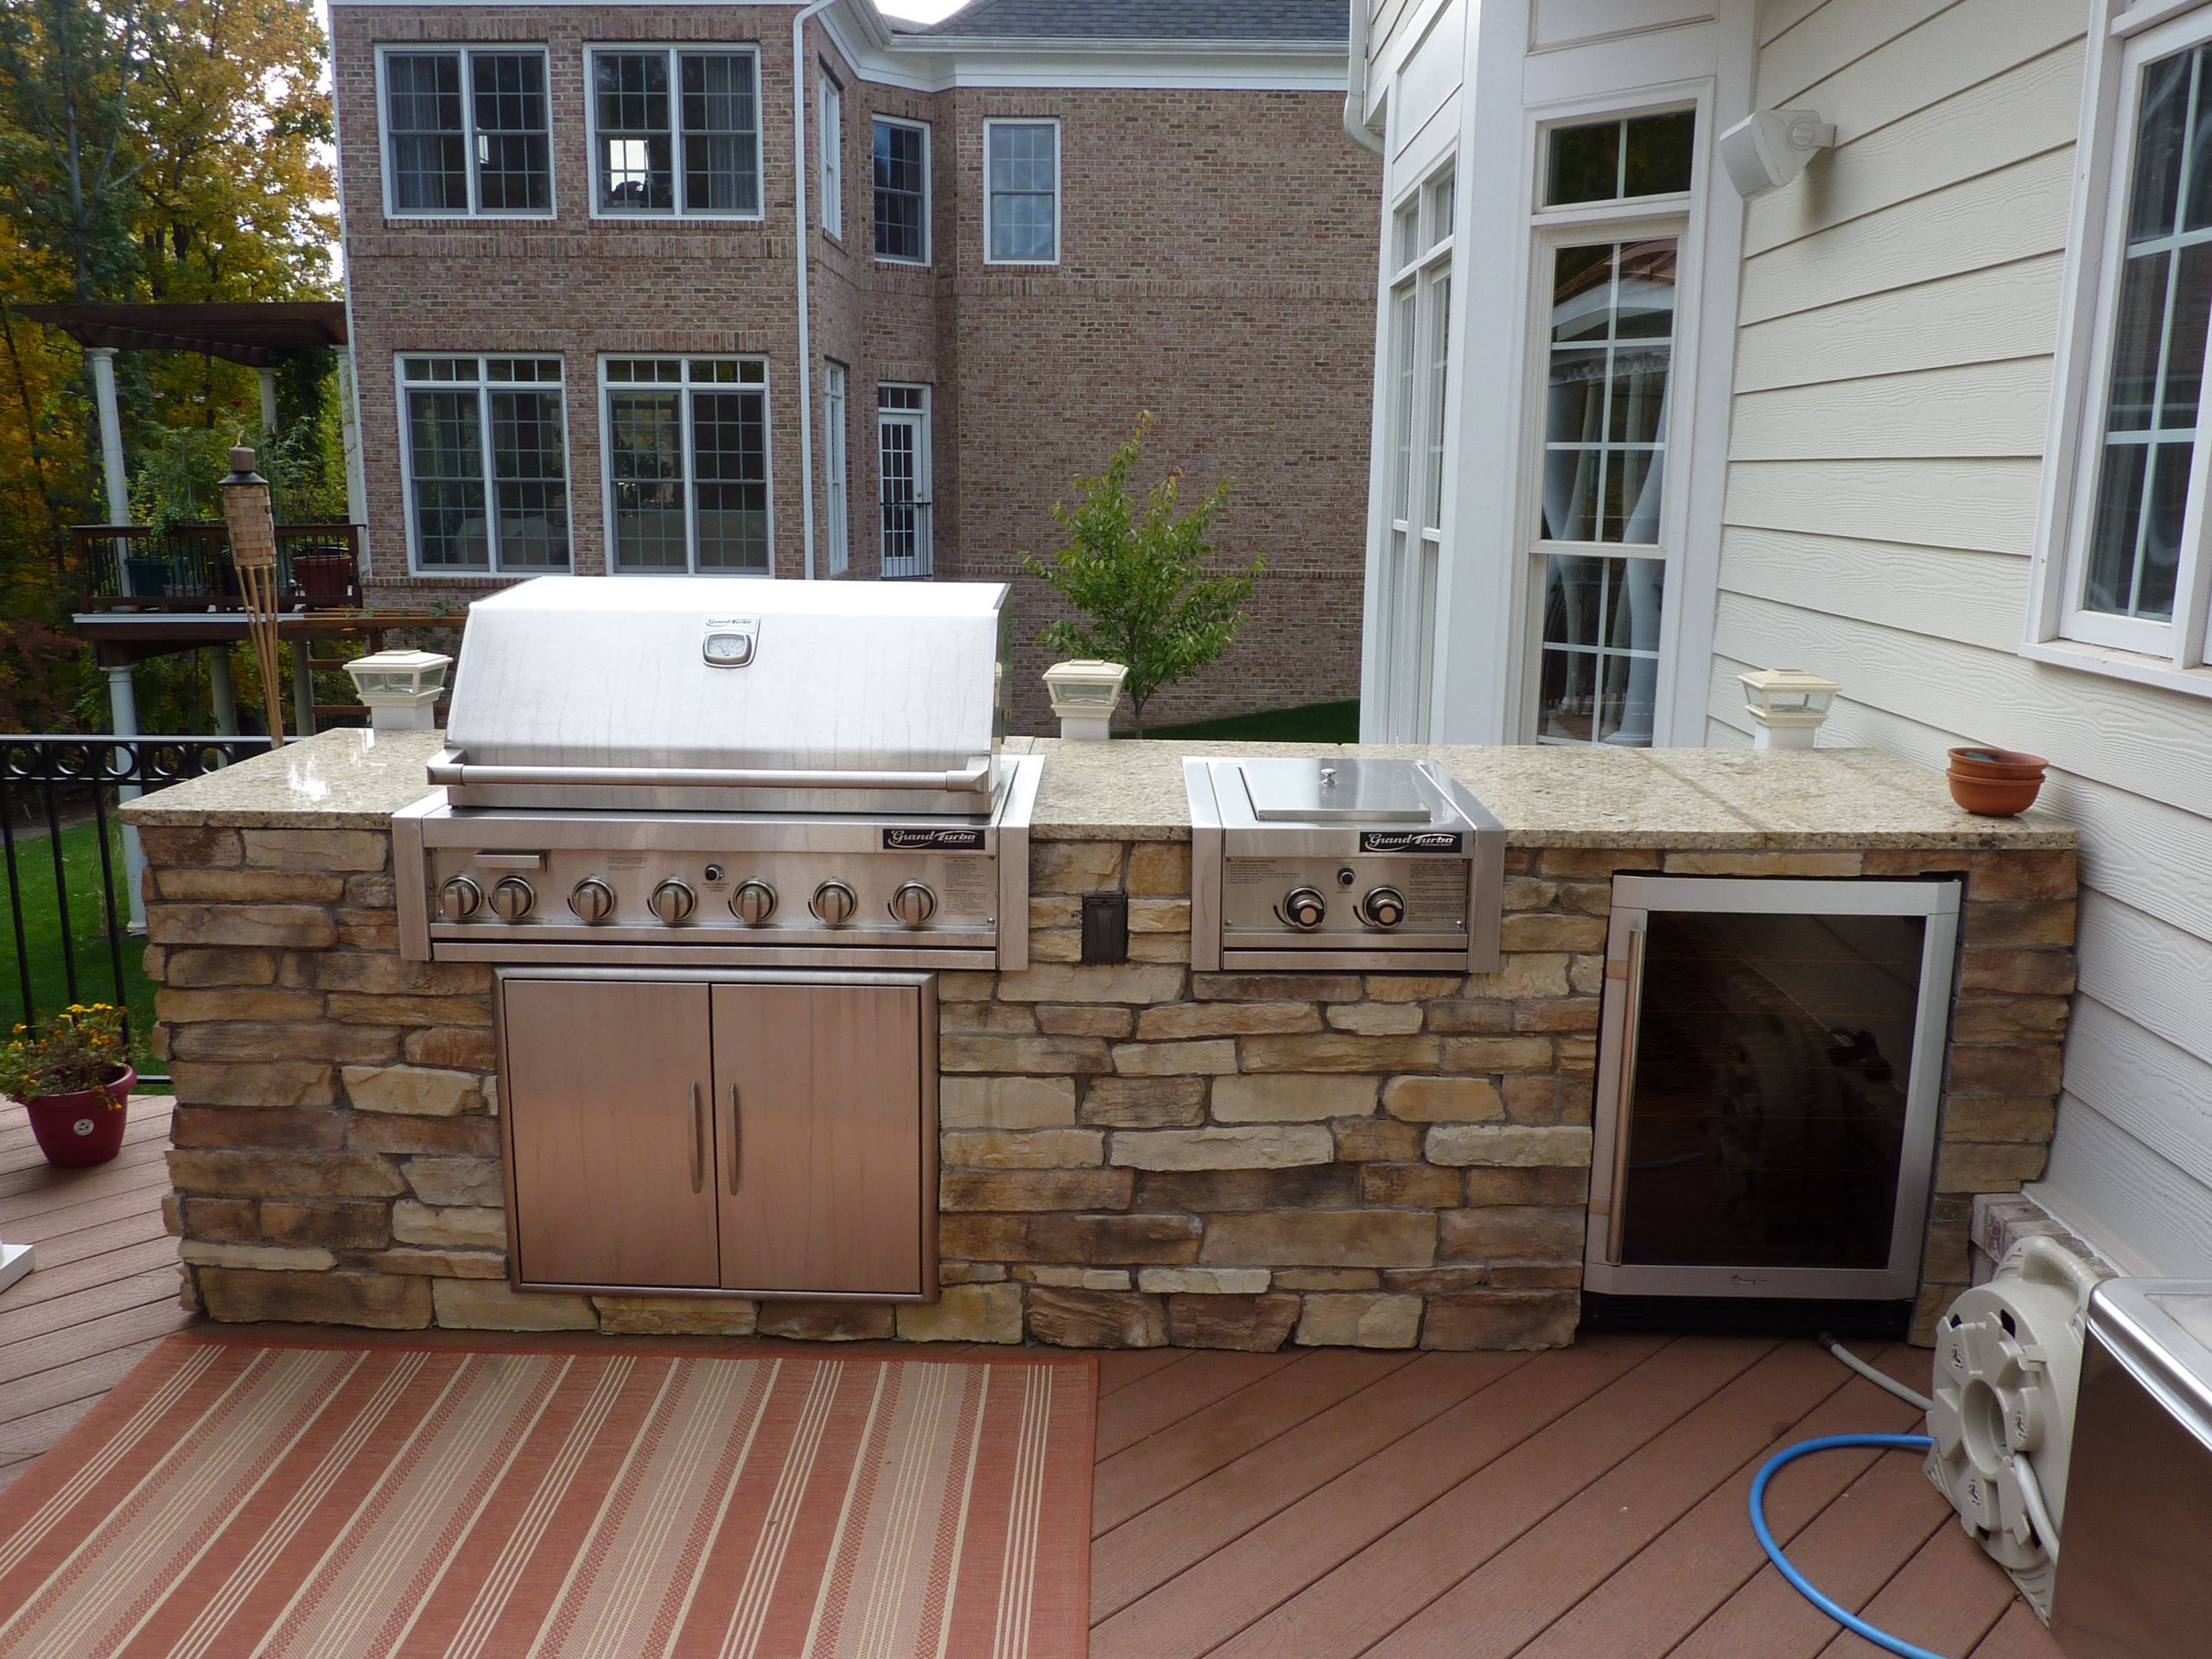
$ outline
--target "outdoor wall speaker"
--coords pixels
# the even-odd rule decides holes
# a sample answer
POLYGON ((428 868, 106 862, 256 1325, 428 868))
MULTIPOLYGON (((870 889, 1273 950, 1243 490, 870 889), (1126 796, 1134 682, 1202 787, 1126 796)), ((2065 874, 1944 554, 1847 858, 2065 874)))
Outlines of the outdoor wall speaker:
POLYGON ((1718 140, 1720 156, 1736 191, 1746 200, 1782 187, 1796 179, 1815 151, 1834 146, 1836 129, 1833 124, 1823 122, 1816 111, 1802 109, 1758 111, 1725 131, 1718 140))

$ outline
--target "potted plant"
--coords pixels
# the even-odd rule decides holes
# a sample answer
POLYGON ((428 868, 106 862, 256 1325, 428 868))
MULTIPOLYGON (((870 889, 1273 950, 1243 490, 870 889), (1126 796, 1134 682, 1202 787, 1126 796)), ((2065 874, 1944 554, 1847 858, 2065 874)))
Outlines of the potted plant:
POLYGON ((2034 802, 2042 786, 2048 762, 2042 757, 2023 752, 1984 746, 1967 746, 1949 748, 1947 776, 1955 802, 1966 810, 1980 816, 2007 817, 2024 811, 2034 802))
POLYGON ((127 1060, 122 1011, 110 1004, 73 1004, 35 1028, 18 1023, 0 1057, 0 1090, 25 1107, 41 1148, 51 1166, 67 1168, 91 1166, 112 1160, 120 1148, 127 1116, 127 1098, 137 1076, 127 1060))

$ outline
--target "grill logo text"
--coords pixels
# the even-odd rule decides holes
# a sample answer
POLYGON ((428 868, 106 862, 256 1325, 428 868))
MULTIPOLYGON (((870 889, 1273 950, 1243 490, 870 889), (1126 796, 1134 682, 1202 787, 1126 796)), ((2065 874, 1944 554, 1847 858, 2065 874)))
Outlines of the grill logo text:
POLYGON ((886 828, 882 830, 882 847, 886 850, 981 851, 985 846, 985 832, 981 829, 950 827, 929 828, 886 828))
POLYGON ((1360 834, 1360 850, 1364 853, 1460 853, 1464 838, 1459 831, 1392 831, 1366 830, 1360 834))

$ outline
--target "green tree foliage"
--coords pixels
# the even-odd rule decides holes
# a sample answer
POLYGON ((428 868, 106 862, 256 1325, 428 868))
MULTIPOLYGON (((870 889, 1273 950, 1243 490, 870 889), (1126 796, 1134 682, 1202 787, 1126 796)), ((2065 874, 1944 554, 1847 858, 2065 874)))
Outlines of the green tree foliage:
POLYGON ((1052 512, 1069 542, 1045 560, 1023 552, 1024 565, 1078 613, 1082 620, 1053 621, 1039 638, 1058 652, 1122 664, 1136 731, 1141 735, 1145 707, 1159 689, 1180 682, 1227 652, 1248 617, 1242 609, 1264 563, 1258 557, 1241 574, 1210 575, 1211 530, 1230 499, 1230 483, 1224 478, 1187 511, 1181 506, 1179 472, 1173 472, 1140 495, 1132 485, 1154 418, 1147 410, 1097 477, 1077 477, 1074 504, 1055 503, 1052 512))
MULTIPOLYGON (((285 301, 330 296, 335 228, 326 40, 310 0, 7 0, 0 7, 0 302, 285 301)), ((23 631, 20 651, 0 640, 0 659, 47 661, 52 639, 40 630, 65 623, 75 591, 63 568, 70 524, 106 518, 89 378, 81 351, 67 336, 0 308, 0 634, 23 631)), ((126 353, 117 363, 125 448, 138 475, 133 496, 176 496, 181 483, 168 477, 186 450, 221 449, 241 436, 261 442, 258 391, 251 368, 180 353, 126 353)), ((332 518, 343 498, 332 359, 289 365, 279 381, 285 448, 296 450, 295 506, 332 518)), ((139 695, 151 729, 172 711, 186 730, 204 721, 204 690, 188 660, 143 671, 139 695)), ((16 729, 42 705, 18 706, 3 686, 48 677, 0 674, 0 728, 16 729)), ((79 704, 96 710, 98 676, 86 670, 79 704)))

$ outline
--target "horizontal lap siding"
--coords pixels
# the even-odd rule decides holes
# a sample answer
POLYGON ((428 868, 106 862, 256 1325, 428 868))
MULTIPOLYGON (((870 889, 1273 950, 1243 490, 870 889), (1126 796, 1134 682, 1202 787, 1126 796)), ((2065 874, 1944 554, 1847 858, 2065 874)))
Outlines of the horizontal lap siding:
POLYGON ((1948 745, 1970 740, 2033 748, 2055 762, 2043 800, 2083 832, 2081 976, 2048 1196, 2121 1255, 2162 1272, 2212 1272, 2212 725, 2201 702, 2028 662, 2015 652, 2024 626, 2081 89, 2083 0, 1771 0, 1760 10, 1759 104, 1808 105, 1838 124, 1842 143, 1796 183, 1749 207, 1707 741, 1729 747, 1750 741, 1737 675, 1754 666, 1796 665, 1834 675, 1847 690, 1824 738, 1882 747, 1939 767, 1948 745))

